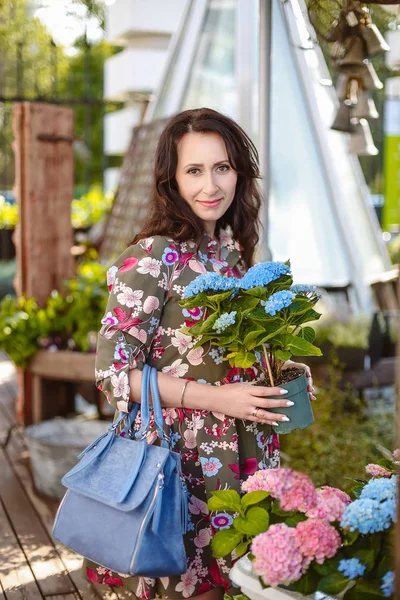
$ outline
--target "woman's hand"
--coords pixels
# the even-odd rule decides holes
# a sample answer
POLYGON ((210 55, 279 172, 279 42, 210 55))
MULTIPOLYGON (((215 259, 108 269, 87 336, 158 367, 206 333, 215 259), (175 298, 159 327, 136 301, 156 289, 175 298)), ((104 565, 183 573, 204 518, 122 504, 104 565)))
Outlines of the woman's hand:
POLYGON ((315 401, 316 397, 312 393, 316 391, 313 386, 313 381, 310 368, 306 364, 302 363, 298 363, 291 360, 289 360, 284 363, 282 369, 293 368, 305 369, 306 375, 308 382, 308 388, 309 396, 311 401, 315 401))
POLYGON ((226 384, 215 388, 215 406, 214 411, 219 412, 238 419, 243 419, 276 426, 279 425, 279 421, 285 421, 289 420, 287 416, 282 414, 278 414, 268 411, 268 408, 275 408, 292 406, 294 404, 289 400, 285 400, 284 395, 288 392, 279 387, 273 387, 257 386, 251 385, 252 382, 226 384), (278 396, 282 394, 282 399, 277 399, 267 398, 270 396, 278 396))

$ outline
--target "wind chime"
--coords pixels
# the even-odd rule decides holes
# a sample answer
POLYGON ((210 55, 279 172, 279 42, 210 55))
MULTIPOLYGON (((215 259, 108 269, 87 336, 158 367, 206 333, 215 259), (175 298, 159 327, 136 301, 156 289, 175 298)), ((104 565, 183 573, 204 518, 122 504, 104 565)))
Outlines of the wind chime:
POLYGON ((368 120, 380 118, 372 97, 372 92, 383 88, 383 84, 379 79, 370 59, 391 49, 376 26, 372 22, 369 10, 360 0, 347 0, 339 17, 332 25, 326 36, 327 41, 333 42, 332 57, 335 62, 335 67, 339 72, 336 87, 337 95, 340 101, 340 105, 333 124, 331 128, 338 131, 347 132, 351 134, 350 148, 352 153, 365 156, 378 154, 378 150, 374 144, 368 120))

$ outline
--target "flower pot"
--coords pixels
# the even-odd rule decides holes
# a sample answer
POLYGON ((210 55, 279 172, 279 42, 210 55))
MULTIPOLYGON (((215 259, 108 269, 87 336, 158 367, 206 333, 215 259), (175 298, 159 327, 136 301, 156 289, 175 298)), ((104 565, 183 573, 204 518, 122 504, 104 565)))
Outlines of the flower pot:
MULTIPOLYGON (((287 434, 296 429, 303 429, 314 423, 314 417, 307 388, 308 382, 305 373, 295 379, 278 386, 289 391, 284 397, 284 399, 293 401, 294 405, 290 407, 268 408, 268 411, 287 415, 290 421, 286 422, 280 421, 278 426, 273 427, 274 431, 279 434, 287 434)), ((274 399, 282 399, 282 396, 275 396, 274 399)))

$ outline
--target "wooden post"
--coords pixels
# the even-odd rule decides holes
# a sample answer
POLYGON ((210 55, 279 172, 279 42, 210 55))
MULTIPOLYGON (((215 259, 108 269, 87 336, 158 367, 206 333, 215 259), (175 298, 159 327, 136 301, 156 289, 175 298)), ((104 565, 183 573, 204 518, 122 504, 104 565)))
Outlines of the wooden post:
POLYGON ((73 196, 73 109, 51 105, 25 102, 16 104, 13 109, 13 126, 16 173, 15 189, 20 215, 15 235, 17 266, 17 274, 15 285, 17 295, 34 296, 42 307, 53 289, 62 290, 64 280, 74 276, 74 262, 70 250, 73 243, 73 234, 71 222, 71 203, 73 196))
MULTIPOLYGON (((71 202, 73 198, 73 109, 58 106, 35 103, 24 102, 15 104, 13 108, 13 126, 15 162, 15 192, 19 210, 19 220, 14 237, 16 249, 17 273, 14 284, 18 296, 23 295, 35 298, 40 306, 44 306, 48 297, 54 288, 62 292, 64 280, 74 276, 75 268, 71 250, 73 242, 73 232, 71 222, 71 202)), ((19 421, 28 424, 32 421, 32 402, 33 382, 30 370, 19 373, 20 395, 17 401, 17 413, 19 421)))

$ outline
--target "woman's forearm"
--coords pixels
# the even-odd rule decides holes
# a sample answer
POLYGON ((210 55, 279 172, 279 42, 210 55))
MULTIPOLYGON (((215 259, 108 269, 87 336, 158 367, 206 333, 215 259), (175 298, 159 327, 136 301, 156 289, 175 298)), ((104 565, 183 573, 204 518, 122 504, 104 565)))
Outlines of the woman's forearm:
MULTIPOLYGON (((186 387, 184 395, 184 404, 185 408, 214 411, 218 411, 217 402, 217 387, 199 383, 190 380, 186 387)), ((158 387, 162 406, 166 408, 179 408, 182 389, 185 383, 184 379, 177 378, 159 371, 157 375, 158 381, 158 387)), ((142 372, 137 368, 129 370, 130 396, 130 400, 140 403, 141 397, 142 372)))

